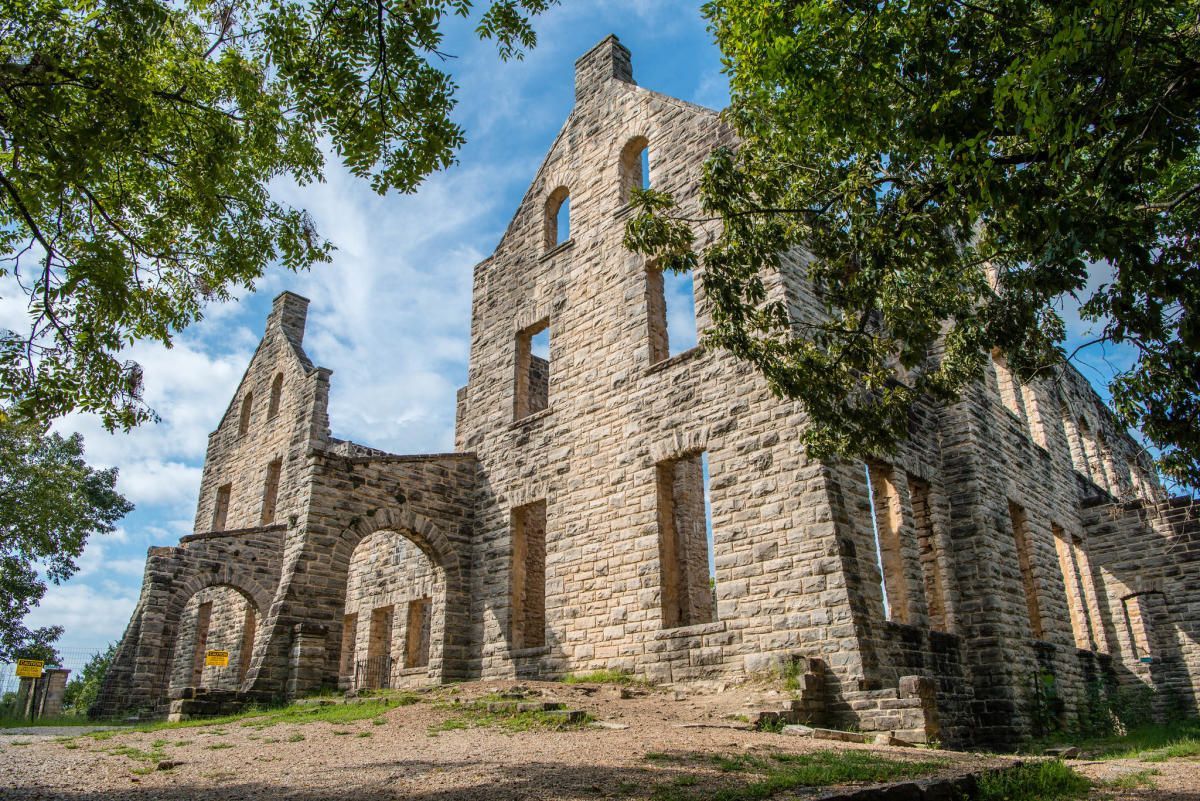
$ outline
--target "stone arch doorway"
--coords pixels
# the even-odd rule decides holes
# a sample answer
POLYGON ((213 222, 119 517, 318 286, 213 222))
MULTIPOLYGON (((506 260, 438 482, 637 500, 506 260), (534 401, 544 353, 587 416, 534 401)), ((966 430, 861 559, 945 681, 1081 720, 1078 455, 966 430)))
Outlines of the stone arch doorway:
POLYGON ((397 510, 383 510, 361 520, 345 532, 332 553, 334 571, 343 578, 342 620, 337 640, 339 644, 337 663, 326 668, 336 669, 339 687, 373 687, 438 682, 465 677, 467 650, 467 605, 465 569, 456 547, 434 523, 414 513, 397 510))
POLYGON ((243 590, 228 584, 214 584, 197 591, 188 598, 178 616, 175 628, 173 651, 169 674, 168 690, 187 687, 235 691, 245 689, 258 635, 262 628, 262 615, 253 598, 243 590), (205 665, 205 655, 208 650, 228 651, 228 664, 224 666, 205 665))

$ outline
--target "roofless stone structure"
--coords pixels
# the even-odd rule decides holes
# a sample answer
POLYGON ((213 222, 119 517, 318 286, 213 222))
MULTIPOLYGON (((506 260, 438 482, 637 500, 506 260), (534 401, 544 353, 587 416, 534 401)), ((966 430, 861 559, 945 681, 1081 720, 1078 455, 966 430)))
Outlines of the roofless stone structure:
MULTIPOLYGON (((986 378, 953 405, 924 407, 913 417, 911 439, 889 463, 809 459, 799 439, 807 420, 797 404, 774 398, 756 372, 722 352, 671 349, 690 310, 675 311, 669 277, 621 245, 630 188, 651 182, 694 210, 702 161, 714 147, 734 140, 716 113, 636 86, 628 50, 609 36, 576 63, 576 103, 493 255, 475 267, 469 381, 458 393, 455 454, 399 456, 331 437, 327 409, 331 371, 313 365, 302 350, 307 300, 286 291, 276 299, 260 346, 208 447, 193 535, 149 551, 142 594, 108 677, 100 711, 200 712, 232 699, 296 696, 331 687, 394 687, 472 678, 543 677, 603 668, 624 670, 658 683, 720 684, 789 665, 802 675, 797 709, 814 721, 954 744, 1013 744, 1048 715, 1069 722, 1120 687, 1153 687, 1159 701, 1195 709, 1200 657, 1200 526, 1191 508, 1166 499, 1149 462, 1081 376, 1068 367, 1051 381, 1020 385, 997 356, 986 378), (226 667, 205 665, 209 650, 229 651, 226 667)), ((768 279, 769 294, 801 321, 820 313, 798 252, 768 279)), ((705 328, 709 307, 696 280, 693 327, 705 328)))

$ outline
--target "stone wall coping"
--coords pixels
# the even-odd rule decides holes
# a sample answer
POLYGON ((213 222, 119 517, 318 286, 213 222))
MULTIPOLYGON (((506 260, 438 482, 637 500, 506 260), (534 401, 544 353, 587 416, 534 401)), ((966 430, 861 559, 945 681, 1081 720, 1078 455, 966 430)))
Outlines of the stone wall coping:
POLYGON ((246 536, 259 533, 265 533, 279 531, 286 531, 287 525, 283 523, 274 523, 269 525, 236 529, 218 530, 195 533, 181 537, 179 541, 180 545, 212 539, 233 538, 246 536))
POLYGON ((426 454, 416 455, 384 455, 376 456, 344 457, 352 464, 383 463, 416 463, 433 462, 451 459, 456 460, 477 460, 477 455, 473 452, 426 454))
POLYGON ((573 237, 571 237, 546 252, 540 257, 540 261, 545 261, 552 258, 558 254, 571 248, 575 245, 575 241, 573 237))
POLYGON ((554 410, 554 406, 549 406, 544 409, 511 422, 508 427, 510 430, 520 428, 550 416, 554 410))
POLYGON ((704 345, 697 345, 680 353, 655 363, 646 368, 645 373, 648 375, 666 370, 678 364, 684 363, 693 359, 698 358, 706 352, 704 345))
POLYGON ((661 630, 654 634, 654 640, 672 639, 720 633, 727 629, 726 621, 716 621, 714 622, 690 625, 661 630))

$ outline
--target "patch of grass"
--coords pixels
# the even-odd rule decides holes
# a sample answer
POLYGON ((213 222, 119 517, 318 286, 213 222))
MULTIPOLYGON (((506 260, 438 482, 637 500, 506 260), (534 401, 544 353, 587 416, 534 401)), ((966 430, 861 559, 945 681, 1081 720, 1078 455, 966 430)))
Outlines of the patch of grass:
POLYGON ((646 681, 637 678, 625 671, 604 669, 595 671, 582 673, 569 673, 562 677, 561 681, 566 684, 612 684, 625 686, 632 685, 648 685, 646 681))
POLYGON ((372 733, 369 731, 359 731, 356 736, 359 738, 368 738, 372 736, 372 733))
POLYGON ((979 779, 975 800, 980 801, 1060 801, 1085 797, 1091 785, 1089 780, 1077 773, 1060 760, 1048 760, 1040 762, 1025 764, 1005 770, 983 774, 979 779))
POLYGON ((177 747, 184 747, 193 743, 189 740, 180 740, 174 742, 173 745, 177 747))
POLYGON ((1149 789, 1156 789, 1156 784, 1151 777, 1160 775, 1160 771, 1153 769, 1148 769, 1124 774, 1111 780, 1096 782, 1099 786, 1106 789, 1127 790, 1132 790, 1144 788, 1149 789))
POLYGON ((377 726, 384 725, 388 722, 385 717, 378 717, 371 720, 372 724, 377 726))
POLYGON ((944 765, 943 761, 909 761, 889 759, 868 752, 824 750, 805 754, 772 753, 763 756, 662 754, 654 761, 691 762, 711 765, 724 772, 743 773, 736 784, 693 792, 685 789, 699 783, 687 780, 657 785, 650 797, 655 801, 759 801, 803 787, 820 787, 862 782, 880 782, 928 775, 944 765))
POLYGON ((516 711, 514 702, 512 709, 489 711, 489 702, 500 700, 498 696, 486 696, 478 700, 467 703, 443 704, 436 708, 452 711, 452 715, 440 723, 429 727, 428 734, 435 735, 442 731, 467 728, 484 727, 500 728, 510 732, 520 732, 538 730, 564 731, 582 729, 594 720, 590 715, 584 714, 573 720, 565 713, 560 711, 516 711))
POLYGON ((221 750, 235 748, 234 744, 226 742, 218 742, 205 747, 209 750, 221 750))
POLYGON ((864 751, 819 751, 806 754, 776 753, 761 755, 688 754, 648 753, 646 758, 652 761, 710 766, 724 773, 744 773, 737 783, 714 789, 691 791, 685 789, 700 783, 697 777, 688 775, 674 779, 671 783, 657 785, 649 795, 655 801, 758 801, 801 788, 865 782, 882 782, 928 775, 947 763, 942 760, 910 761, 886 758, 864 751))
POLYGON ((349 736, 353 732, 346 731, 342 731, 338 730, 340 731, 335 731, 332 733, 336 736, 349 736))
POLYGON ((305 736, 300 733, 294 733, 287 738, 287 742, 299 742, 305 740, 305 736))
POLYGON ((32 745, 34 741, 24 741, 19 740, 15 741, 10 741, 8 744, 12 746, 18 746, 16 747, 32 745))
POLYGON ((1035 740, 1025 749, 1030 753, 1041 753, 1049 745, 1068 744, 1075 745, 1090 756, 1102 759, 1145 759, 1149 761, 1161 761, 1172 758, 1200 755, 1200 718, 1190 718, 1161 723, 1152 723, 1132 728, 1124 736, 1114 735, 1086 738, 1072 738, 1060 735, 1050 740, 1035 740))

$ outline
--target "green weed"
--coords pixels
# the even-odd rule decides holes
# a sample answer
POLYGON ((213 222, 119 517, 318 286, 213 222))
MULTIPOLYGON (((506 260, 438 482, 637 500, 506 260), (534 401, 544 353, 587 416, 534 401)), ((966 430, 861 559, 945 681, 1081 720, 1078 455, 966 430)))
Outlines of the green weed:
POLYGON ((1058 759, 1020 765, 1014 768, 984 774, 979 778, 975 799, 979 801, 1059 801, 1086 797, 1091 783, 1058 759))

